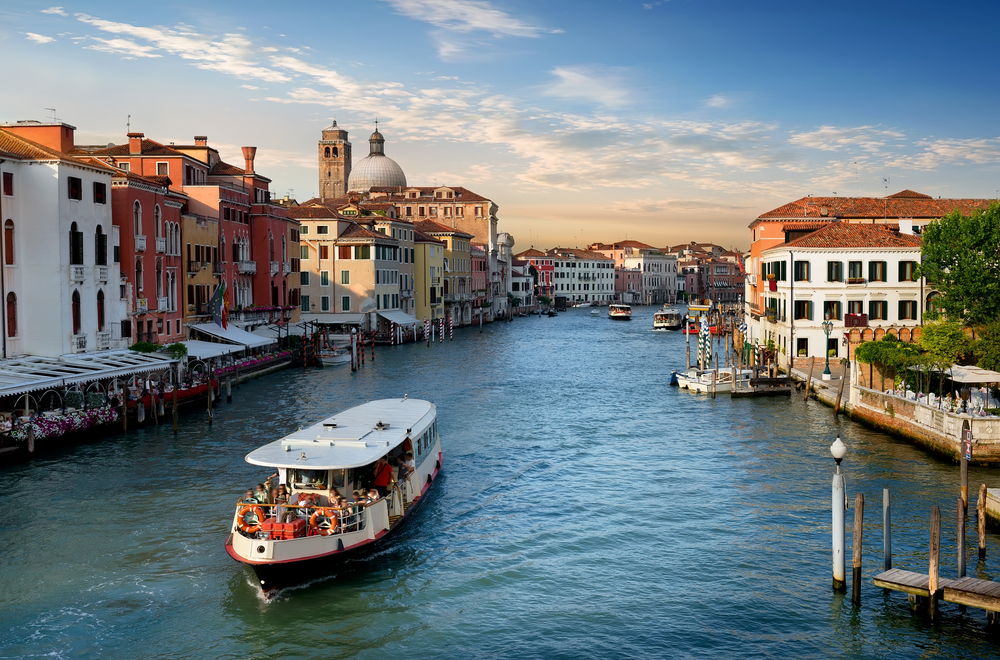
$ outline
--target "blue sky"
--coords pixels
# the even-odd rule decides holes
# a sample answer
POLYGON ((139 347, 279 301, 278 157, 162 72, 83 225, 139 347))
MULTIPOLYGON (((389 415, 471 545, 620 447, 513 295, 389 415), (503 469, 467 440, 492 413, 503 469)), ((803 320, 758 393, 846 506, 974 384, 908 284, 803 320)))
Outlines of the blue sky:
POLYGON ((0 45, 8 74, 0 101, 0 121, 57 116, 78 128, 78 143, 123 143, 127 115, 133 129, 166 143, 205 133, 227 160, 240 165, 239 146, 258 146, 258 170, 272 178, 274 191, 304 199, 317 192, 316 139, 332 117, 350 131, 356 159, 365 156, 375 116, 387 140, 386 152, 401 164, 411 185, 463 185, 498 202, 502 229, 513 233, 519 249, 634 238, 658 245, 710 240, 741 249, 748 245, 747 224, 757 215, 803 195, 880 195, 908 188, 943 197, 994 197, 1000 188, 998 104, 998 3, 856 2, 639 1, 331 0, 324 2, 93 2, 58 5, 7 0, 0 10, 0 45))

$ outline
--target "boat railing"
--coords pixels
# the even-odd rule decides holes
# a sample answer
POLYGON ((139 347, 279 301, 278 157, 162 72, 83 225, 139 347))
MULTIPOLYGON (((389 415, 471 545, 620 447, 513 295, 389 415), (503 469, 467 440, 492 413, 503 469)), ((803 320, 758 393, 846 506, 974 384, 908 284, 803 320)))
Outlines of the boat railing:
MULTIPOLYGON (((268 532, 260 530, 264 522, 279 522, 288 512, 293 512, 293 519, 302 519, 306 521, 306 535, 314 535, 321 526, 310 524, 314 514, 319 513, 331 521, 333 531, 322 535, 331 536, 366 530, 368 518, 364 510, 379 503, 381 499, 375 502, 365 503, 360 502, 341 507, 297 505, 298 504, 276 504, 241 501, 237 503, 236 515, 237 521, 237 528, 247 535, 238 525, 246 507, 252 507, 244 519, 249 523, 248 528, 255 530, 248 535, 257 538, 268 538, 268 532), (252 511, 257 507, 264 516, 261 516, 252 511), (332 522, 335 515, 337 522, 332 522)), ((389 503, 391 509, 391 497, 389 503)))

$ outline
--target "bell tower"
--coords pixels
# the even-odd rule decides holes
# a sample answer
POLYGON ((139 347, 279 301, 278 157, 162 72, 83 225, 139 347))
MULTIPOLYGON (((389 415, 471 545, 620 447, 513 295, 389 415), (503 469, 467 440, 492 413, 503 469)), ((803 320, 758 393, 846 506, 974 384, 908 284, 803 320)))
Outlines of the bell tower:
POLYGON ((335 119, 331 126, 323 129, 321 139, 318 143, 319 186, 319 198, 324 199, 332 198, 345 194, 352 163, 351 144, 348 140, 348 132, 337 126, 335 119))

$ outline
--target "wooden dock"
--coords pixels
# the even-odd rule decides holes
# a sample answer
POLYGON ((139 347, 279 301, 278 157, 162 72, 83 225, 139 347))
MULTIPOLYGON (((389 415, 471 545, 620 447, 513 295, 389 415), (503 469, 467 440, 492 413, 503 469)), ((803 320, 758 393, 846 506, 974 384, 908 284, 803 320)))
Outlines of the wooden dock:
MULTIPOLYGON (((1000 612, 1000 582, 991 581, 968 577, 962 577, 955 579, 942 579, 938 581, 938 588, 934 595, 935 599, 956 604, 979 608, 994 613, 1000 612)), ((898 569, 891 569, 876 575, 873 579, 875 586, 896 591, 900 591, 919 598, 927 599, 931 597, 929 586, 929 575, 898 569)))

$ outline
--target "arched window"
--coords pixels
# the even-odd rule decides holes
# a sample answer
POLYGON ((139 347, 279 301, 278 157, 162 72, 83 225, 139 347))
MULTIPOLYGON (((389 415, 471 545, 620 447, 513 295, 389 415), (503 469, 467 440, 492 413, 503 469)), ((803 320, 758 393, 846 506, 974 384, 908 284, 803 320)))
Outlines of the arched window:
POLYGON ((100 266, 107 266, 107 235, 103 233, 103 229, 99 224, 96 229, 95 238, 95 263, 100 266))
POLYGON ((134 228, 134 235, 137 236, 143 235, 142 229, 141 212, 141 206, 138 200, 134 204, 133 212, 134 228))
POLYGON ((325 158, 329 158, 330 156, 330 148, 328 147, 327 146, 324 150, 324 156, 325 158))
POLYGON ((335 145, 333 148, 332 146, 332 156, 336 158, 337 156, 338 158, 338 149, 335 145))
POLYGON ((445 278, 443 283, 444 285, 444 293, 445 295, 449 294, 449 279, 445 278))
POLYGON ((97 295, 97 320, 98 332, 103 332, 105 329, 105 299, 103 290, 98 290, 97 295))
POLYGON ((81 299, 78 291, 74 290, 72 297, 72 314, 73 334, 76 335, 80 334, 81 330, 81 299))
POLYGON ((161 214, 161 210, 158 204, 154 208, 154 228, 155 236, 158 237, 164 236, 161 232, 161 222, 162 218, 161 214))
POLYGON ((143 291, 143 275, 142 260, 138 258, 135 263, 135 287, 137 291, 143 291))
POLYGON ((941 293, 937 292, 930 292, 926 298, 926 306, 925 308, 927 312, 936 312, 940 313, 942 309, 940 302, 941 293))
POLYGON ((70 265, 83 265, 83 234, 78 229, 77 223, 73 222, 71 225, 69 241, 70 251, 70 265))
POLYGON ((16 310, 17 300, 16 296, 13 292, 9 292, 6 297, 7 337, 17 337, 17 308, 16 310))
POLYGON ((4 225, 4 263, 7 265, 14 265, 14 222, 9 218, 4 225))
POLYGON ((163 297, 163 269, 161 260, 157 260, 156 265, 156 292, 157 298, 163 297))

